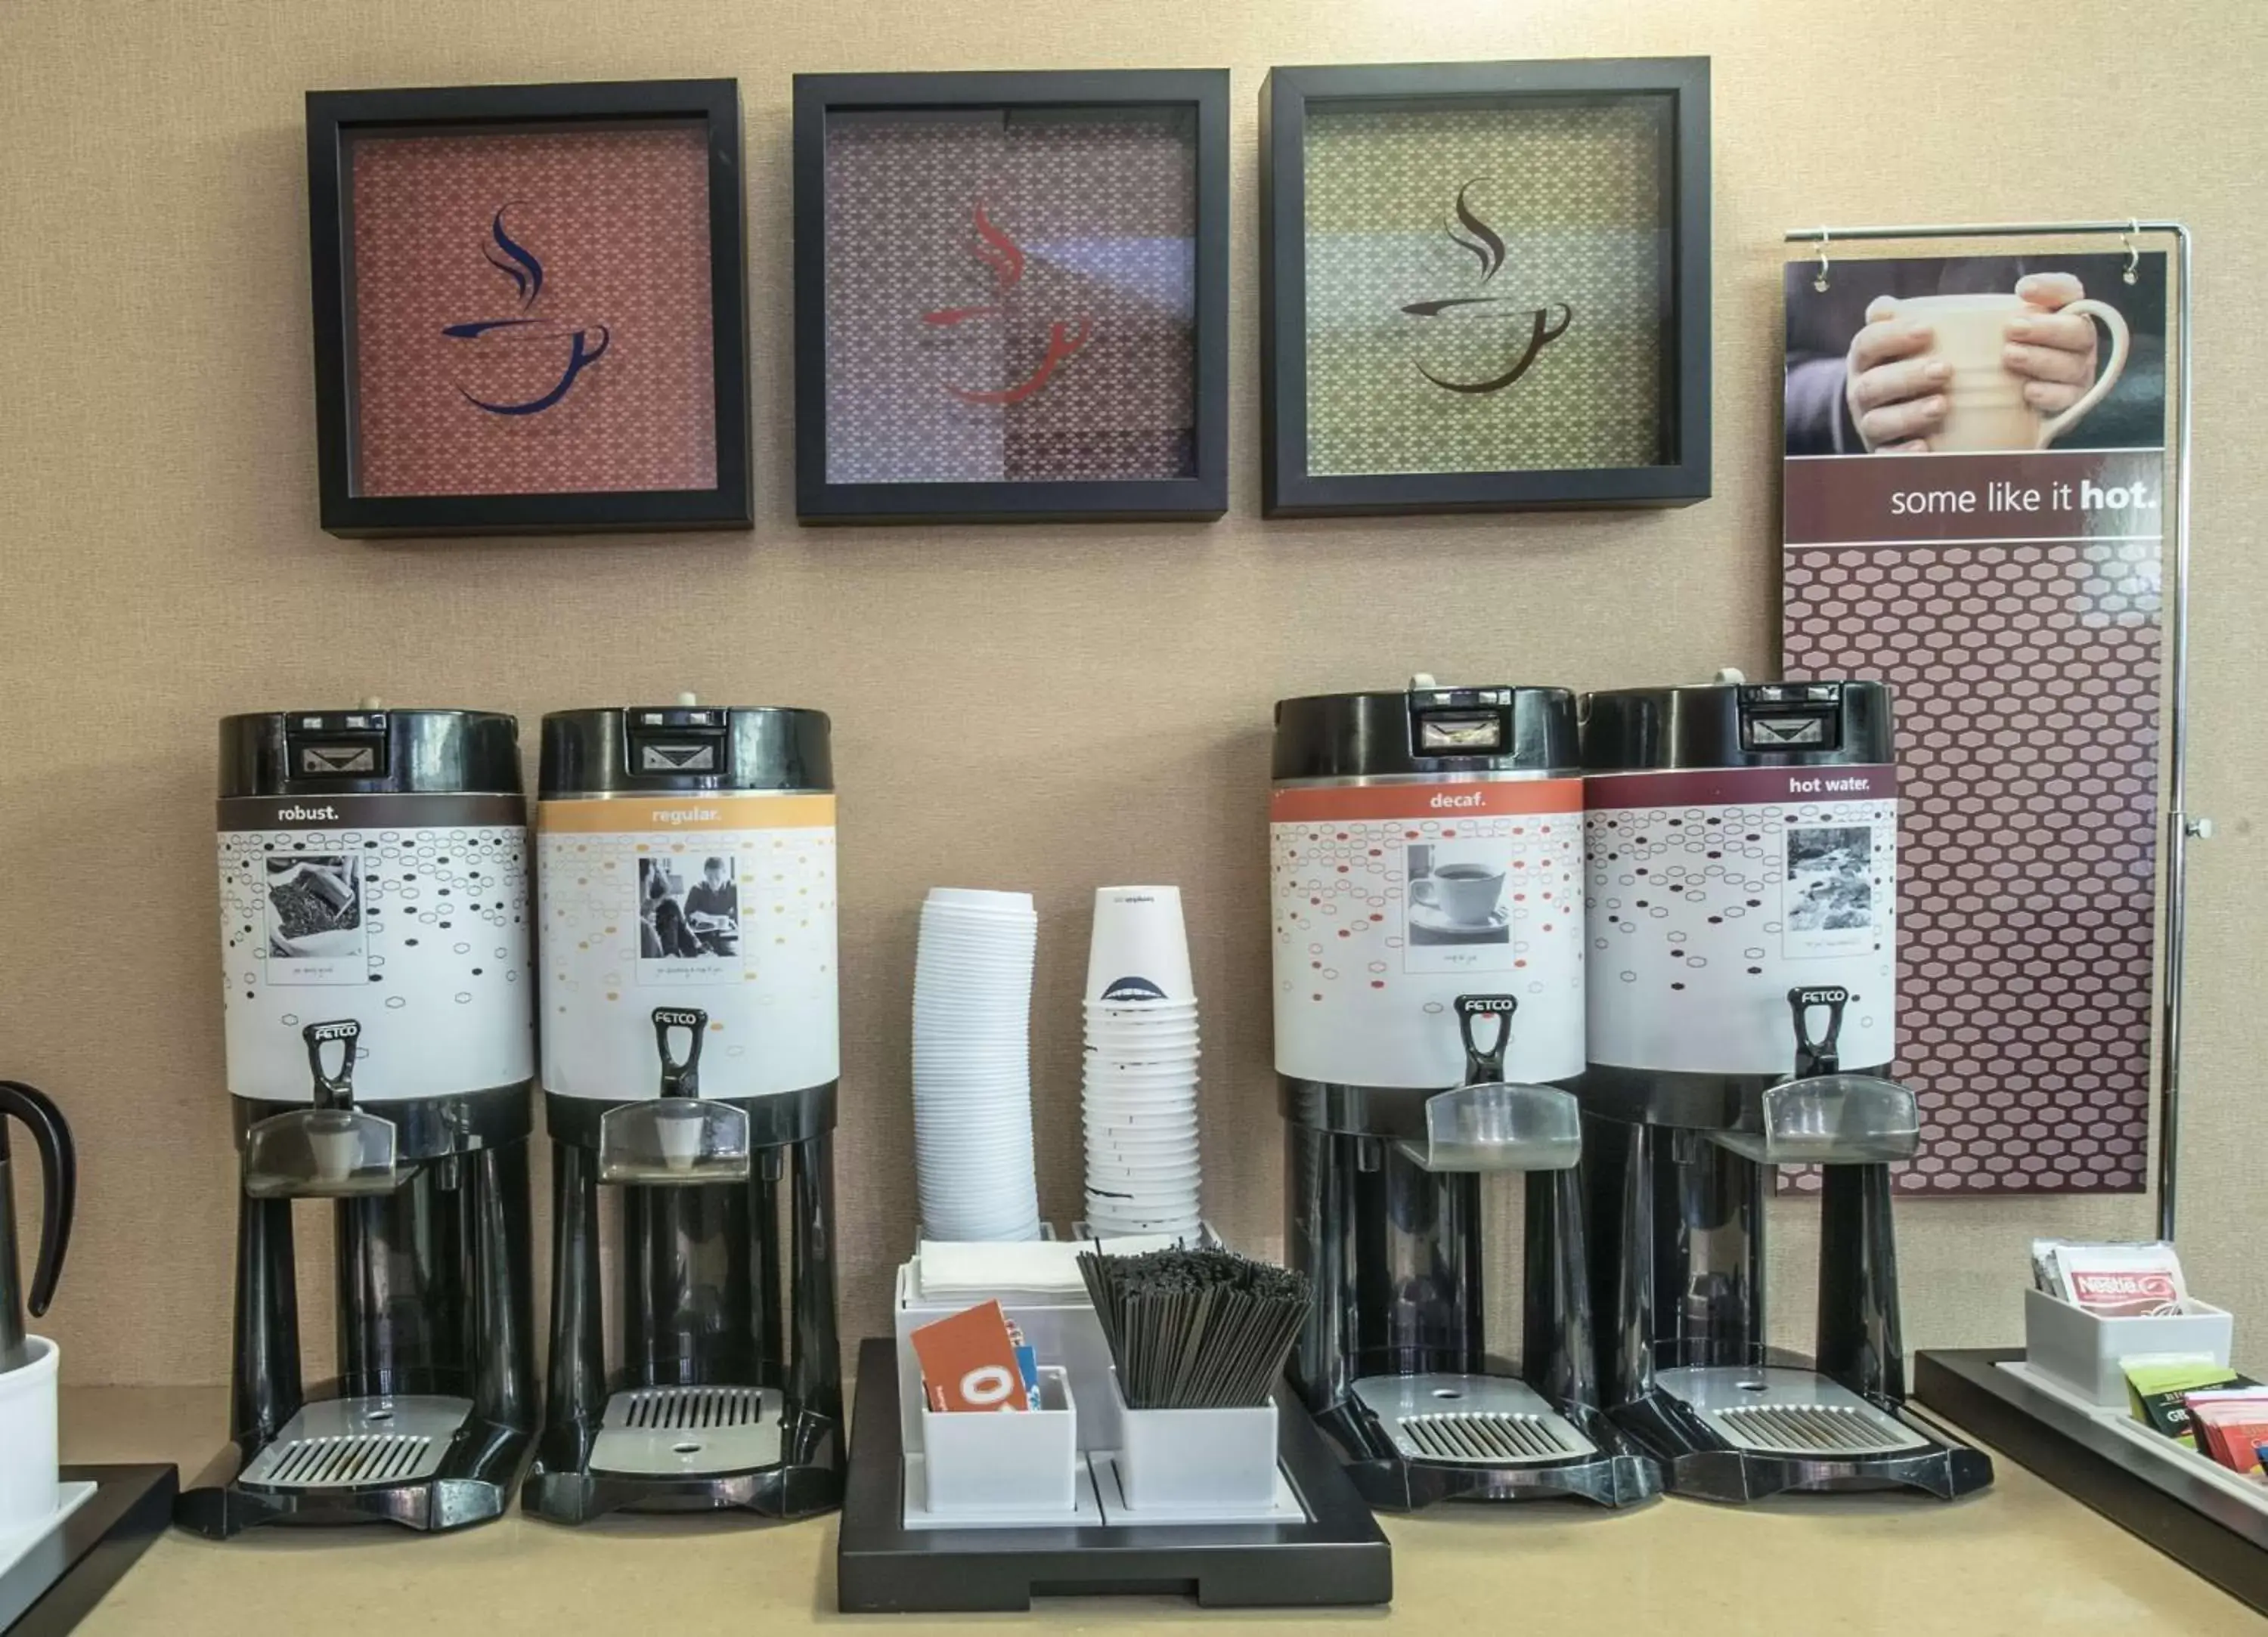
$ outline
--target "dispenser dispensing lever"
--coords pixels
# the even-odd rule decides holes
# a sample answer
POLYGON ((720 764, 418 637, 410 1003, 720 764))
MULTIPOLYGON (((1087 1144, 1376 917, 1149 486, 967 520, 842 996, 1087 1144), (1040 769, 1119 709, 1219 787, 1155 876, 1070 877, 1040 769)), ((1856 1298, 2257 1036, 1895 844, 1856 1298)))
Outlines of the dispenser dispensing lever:
POLYGON ((660 1095, 665 1097, 691 1098, 699 1096, 697 1070, 708 1023, 707 1013, 701 1009, 656 1008, 652 1015, 661 1065, 660 1095), (689 1041, 686 1056, 680 1061, 672 1051, 671 1033, 675 1029, 686 1030, 689 1041))
POLYGON ((1466 1083, 1499 1083, 1505 1078, 1505 1057, 1510 1040, 1510 1031, 1519 1004, 1517 998, 1508 995, 1467 995, 1458 996, 1454 1003, 1466 1057, 1466 1083), (1476 1028, 1479 1020, 1491 1017, 1498 1020, 1491 1044, 1484 1049, 1478 1043, 1476 1028))
POLYGON ((353 1080, 361 1025, 352 1019, 307 1024, 301 1031, 306 1047, 313 1085, 313 1105, 319 1109, 350 1109, 353 1105, 353 1080), (324 1067, 324 1048, 335 1041, 342 1046, 340 1066, 335 1075, 324 1067))
POLYGON ((1796 987, 1788 992, 1796 1042, 1794 1077, 1800 1079, 1839 1072, 1838 1035, 1850 996, 1848 989, 1841 987, 1796 987), (1815 1038, 1810 1030, 1812 1013, 1823 1009, 1827 1014, 1824 1032, 1815 1038))

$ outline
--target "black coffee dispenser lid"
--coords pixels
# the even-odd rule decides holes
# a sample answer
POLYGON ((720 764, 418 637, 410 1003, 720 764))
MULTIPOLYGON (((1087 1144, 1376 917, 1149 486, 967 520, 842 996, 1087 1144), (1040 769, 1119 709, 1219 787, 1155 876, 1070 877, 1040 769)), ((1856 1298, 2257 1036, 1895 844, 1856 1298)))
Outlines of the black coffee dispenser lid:
POLYGON ((1575 696, 1565 688, 1502 684, 1445 687, 1422 673, 1404 690, 1322 694, 1280 700, 1276 705, 1272 777, 1277 781, 1421 774, 1571 772, 1578 767, 1575 696))
POLYGON ((821 711, 799 708, 704 706, 688 695, 672 705, 593 708, 547 714, 542 725, 539 791, 544 799, 625 792, 652 793, 825 791, 833 789, 829 718, 821 711))
POLYGON ((1581 730, 1583 767, 1589 773, 1720 768, 1889 764, 1895 760, 1890 690, 1880 682, 1843 679, 1749 683, 1732 672, 1723 680, 1702 685, 1602 691, 1584 696, 1581 730))
POLYGON ((455 709, 397 709, 372 704, 355 708, 242 714, 225 717, 220 723, 218 795, 223 797, 424 793, 519 794, 522 785, 515 717, 502 713, 455 709))

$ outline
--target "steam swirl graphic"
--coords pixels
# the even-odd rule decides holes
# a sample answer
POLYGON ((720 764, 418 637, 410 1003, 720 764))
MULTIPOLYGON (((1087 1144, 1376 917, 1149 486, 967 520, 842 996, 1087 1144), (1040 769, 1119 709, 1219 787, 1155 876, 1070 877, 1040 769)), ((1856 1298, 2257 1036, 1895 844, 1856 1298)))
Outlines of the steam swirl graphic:
MULTIPOLYGON (((1006 297, 1025 275, 1026 253, 1010 235, 990 219, 981 200, 974 208, 975 254, 992 270, 998 291, 994 304, 937 308, 922 314, 923 323, 934 327, 954 327, 976 319, 1005 317, 1006 297)), ((1045 353, 1036 370, 1022 380, 997 389, 966 387, 945 382, 946 391, 966 402, 983 405, 1011 405, 1027 400, 1048 384, 1060 366, 1083 349, 1092 335, 1092 323, 1085 314, 1075 319, 1076 329, 1061 319, 1051 322, 1045 353)))

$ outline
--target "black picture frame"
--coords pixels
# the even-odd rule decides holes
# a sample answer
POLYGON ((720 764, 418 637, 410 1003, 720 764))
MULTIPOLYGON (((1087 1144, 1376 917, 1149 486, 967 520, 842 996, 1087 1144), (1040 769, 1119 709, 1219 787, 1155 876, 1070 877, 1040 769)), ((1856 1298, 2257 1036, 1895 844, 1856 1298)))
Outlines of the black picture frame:
POLYGON ((306 95, 320 525, 329 533, 349 538, 752 527, 754 523, 746 299, 744 192, 739 85, 733 78, 314 92, 306 95), (364 496, 354 488, 355 391, 350 186, 346 169, 349 143, 360 131, 562 126, 693 119, 704 121, 708 143, 708 199, 716 485, 715 488, 480 495, 364 496))
POLYGON ((1229 77, 1226 70, 1142 70, 798 75, 793 84, 794 268, 797 507, 800 522, 821 524, 1211 519, 1224 515, 1227 502, 1229 77), (826 143, 828 116, 836 113, 1040 107, 1098 109, 1117 106, 1187 106, 1196 112, 1194 471, 1182 477, 1082 481, 833 482, 828 477, 826 362, 826 143))
POLYGON ((1270 72, 1261 92, 1263 516, 1271 518, 1570 508, 1680 506, 1707 498, 1711 489, 1710 59, 1688 57, 1330 67, 1278 67, 1270 72), (1500 105, 1665 95, 1674 99, 1663 175, 1671 227, 1668 280, 1673 340, 1663 350, 1661 440, 1668 459, 1645 466, 1485 472, 1314 475, 1307 470, 1306 165, 1309 112, 1319 104, 1500 105))

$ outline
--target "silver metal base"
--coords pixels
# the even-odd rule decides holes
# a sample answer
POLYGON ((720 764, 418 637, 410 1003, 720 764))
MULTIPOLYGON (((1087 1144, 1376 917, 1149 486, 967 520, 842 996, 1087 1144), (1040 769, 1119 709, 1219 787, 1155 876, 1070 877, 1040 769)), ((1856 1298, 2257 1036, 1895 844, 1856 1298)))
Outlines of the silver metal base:
POLYGON ((1768 1456, 1805 1458, 1828 1458, 1892 1454, 1933 1447, 1929 1440, 1842 1384, 1810 1371, 1778 1368, 1698 1367, 1667 1369, 1657 1374, 1656 1386, 1664 1395, 1684 1403, 1734 1449, 1768 1456))
POLYGON ((1591 1457, 1599 1453, 1596 1444, 1551 1407, 1548 1400, 1521 1380, 1488 1376, 1435 1374, 1364 1377, 1354 1384, 1353 1395, 1386 1431, 1398 1454, 1407 1460, 1491 1467, 1515 1466, 1591 1457))
POLYGON ((469 1399, 440 1395, 328 1399, 303 1406, 238 1478, 239 1485, 287 1490, 325 1490, 414 1483, 433 1476, 474 1406, 469 1399))
POLYGON ((784 1398, 777 1391, 755 1387, 708 1386, 640 1389, 611 1395, 588 1460, 589 1472, 639 1477, 694 1477, 751 1471, 779 1463, 784 1398))

